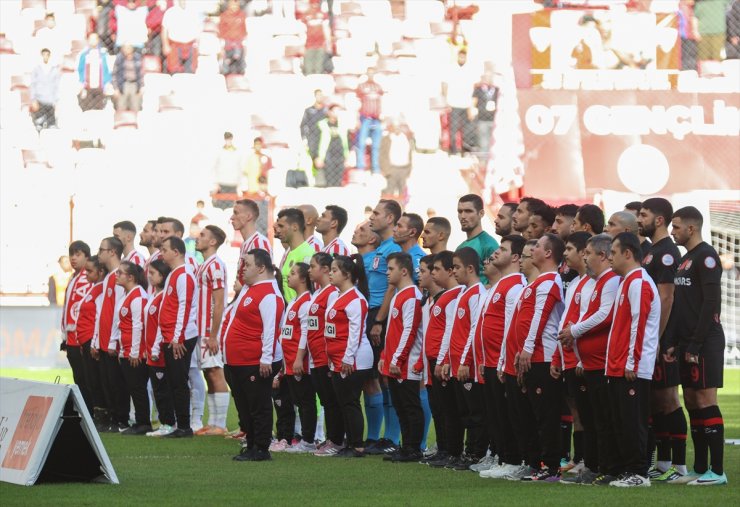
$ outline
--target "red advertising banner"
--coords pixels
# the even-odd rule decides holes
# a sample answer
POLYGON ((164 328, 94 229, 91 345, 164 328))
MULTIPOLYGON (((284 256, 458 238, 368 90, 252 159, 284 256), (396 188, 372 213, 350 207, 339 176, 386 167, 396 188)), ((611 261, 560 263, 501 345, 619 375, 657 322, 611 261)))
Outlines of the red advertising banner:
POLYGON ((9 445, 9 449, 2 463, 2 467, 20 470, 25 470, 32 455, 52 403, 54 398, 32 395, 28 397, 9 445))
POLYGON ((550 199, 565 198, 579 199, 602 189, 648 194, 657 193, 669 194, 700 189, 740 189, 740 94, 693 94, 674 91, 608 91, 518 90, 519 107, 525 146, 524 164, 525 168, 524 187, 527 194, 550 199))

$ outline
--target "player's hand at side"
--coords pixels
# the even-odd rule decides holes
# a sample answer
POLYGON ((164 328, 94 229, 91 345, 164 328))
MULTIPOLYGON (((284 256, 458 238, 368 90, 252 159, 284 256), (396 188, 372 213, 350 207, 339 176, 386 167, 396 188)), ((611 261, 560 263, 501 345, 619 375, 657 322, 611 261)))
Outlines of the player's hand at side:
POLYGON ((219 347, 218 340, 214 338, 209 338, 207 342, 207 348, 210 353, 210 354, 215 355, 219 352, 219 347))
POLYGON ((559 379, 561 375, 561 369, 558 365, 551 364, 550 369, 550 374, 553 379, 559 379))
POLYGON ((395 377, 401 377, 402 373, 400 368, 396 365, 391 365, 389 369, 390 374, 395 377))
POLYGON ((519 371, 523 374, 528 372, 531 368, 531 358, 532 354, 524 350, 519 353, 519 358, 518 362, 519 366, 519 371))
POLYGON ((184 344, 181 343, 171 342, 170 347, 173 351, 174 360, 175 359, 180 359, 184 357, 186 349, 184 344))
POLYGON ((99 349, 93 348, 91 346, 90 353, 92 358, 96 360, 99 360, 100 355, 99 353, 99 349))
POLYGON ((470 374, 469 367, 465 365, 462 365, 458 367, 457 377, 458 381, 463 382, 467 381, 470 377, 470 374))
POLYGON ((341 366, 341 374, 346 377, 352 374, 354 370, 354 366, 351 364, 345 363, 343 362, 341 366))
POLYGON ((376 346, 380 346, 380 339, 382 331, 382 324, 375 324, 371 327, 370 334, 370 339, 372 344, 376 346))
POLYGON ((293 365, 293 374, 296 375, 304 375, 305 373, 303 362, 304 361, 296 360, 293 365))
POLYGON ((485 374, 485 365, 481 364, 479 365, 478 366, 478 374, 480 378, 484 378, 485 374))
POLYGON ((377 367, 378 371, 382 373, 384 368, 384 360, 382 359, 380 359, 377 367))
POLYGON ((625 379, 630 382, 631 382, 635 381, 637 377, 635 372, 631 370, 625 370, 625 379))
POLYGON ((261 377, 265 378, 269 378, 272 374, 272 366, 273 365, 269 364, 260 363, 259 368, 259 372, 261 377))

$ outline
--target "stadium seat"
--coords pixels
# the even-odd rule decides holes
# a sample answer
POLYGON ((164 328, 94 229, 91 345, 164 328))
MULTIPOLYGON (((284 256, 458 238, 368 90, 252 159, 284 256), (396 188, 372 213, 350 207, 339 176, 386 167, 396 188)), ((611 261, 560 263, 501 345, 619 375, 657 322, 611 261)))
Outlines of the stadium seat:
POLYGON ((275 130, 274 124, 266 118, 259 114, 252 114, 251 117, 250 124, 253 129, 261 131, 275 130))
POLYGON ((292 58, 303 57, 305 47, 302 45, 286 45, 284 49, 284 56, 288 58, 292 58))
POLYGON ((270 73, 277 74, 291 74, 295 73, 294 63, 294 59, 286 58, 280 58, 278 59, 274 59, 270 61, 269 68, 270 73))
POLYGON ((80 39, 76 39, 71 41, 70 46, 70 53, 76 56, 84 50, 87 46, 87 41, 80 39))
POLYGON ((0 54, 14 54, 13 44, 11 40, 5 37, 5 34, 0 34, 0 54))
POLYGON ((337 93, 356 92, 357 88, 359 84, 359 76, 352 74, 344 74, 342 75, 335 75, 334 78, 335 85, 334 88, 337 93))
POLYGON ((74 7, 76 12, 84 11, 95 10, 97 6, 97 0, 74 0, 74 7))
POLYGON ((34 165, 41 165, 50 168, 47 158, 45 154, 42 150, 27 150, 25 149, 20 151, 22 154, 24 167, 27 168, 34 165))
POLYGON ((228 92, 232 93, 235 92, 240 93, 251 92, 251 88, 249 80, 243 75, 235 74, 231 74, 226 76, 226 84, 228 92))
POLYGON ((345 17, 356 16, 362 16, 363 12, 362 5, 356 2, 342 2, 340 9, 340 14, 345 17))
POLYGON ((158 111, 161 112, 178 110, 182 110, 184 108, 182 102, 178 97, 173 94, 169 94, 165 95, 161 95, 159 98, 159 106, 158 111))
POLYGON ((120 111, 116 111, 114 117, 114 122, 113 129, 126 128, 138 128, 137 112, 133 111, 126 111, 122 110, 120 111))
POLYGON ((63 57, 61 67, 62 73, 67 73, 76 72, 77 70, 76 66, 77 62, 77 58, 70 54, 68 54, 63 57))
POLYGON ((700 76, 704 78, 719 77, 723 75, 723 70, 722 65, 719 61, 709 60, 702 60, 704 61, 699 61, 698 68, 700 76))
POLYGON ((265 147, 269 148, 273 148, 277 147, 282 148, 289 148, 289 143, 287 133, 279 130, 268 129, 260 132, 262 138, 264 143, 265 147))
POLYGON ((21 75, 12 76, 10 82, 10 91, 28 89, 30 86, 30 82, 31 80, 30 75, 25 74, 21 75))
POLYGON ((142 61, 142 71, 144 74, 153 73, 162 73, 162 64, 159 56, 153 55, 144 55, 142 61))
POLYGON ((440 22, 430 22, 430 29, 431 33, 435 36, 442 35, 446 36, 451 34, 453 30, 453 23, 450 21, 442 21, 440 22))

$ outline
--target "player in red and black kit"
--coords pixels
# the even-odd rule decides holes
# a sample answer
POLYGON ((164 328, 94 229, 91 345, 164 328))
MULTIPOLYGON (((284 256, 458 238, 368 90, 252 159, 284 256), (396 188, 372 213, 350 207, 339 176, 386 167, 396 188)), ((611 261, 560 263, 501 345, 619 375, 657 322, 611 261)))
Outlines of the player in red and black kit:
POLYGON ((668 336, 670 340, 667 352, 678 359, 685 404, 690 414, 692 439, 695 450, 694 471, 672 482, 699 486, 727 484, 727 478, 723 466, 724 424, 717 400, 717 389, 723 387, 723 366, 725 339, 720 319, 721 301, 721 261, 714 248, 702 240, 703 217, 696 208, 689 206, 675 211, 672 220, 672 234, 677 244, 686 248, 687 252, 680 261, 675 280, 675 291, 668 336))
POLYGON ((502 237, 500 247, 493 255, 492 263, 500 274, 500 278, 490 289, 487 307, 480 309, 483 313, 480 331, 483 344, 483 360, 479 367, 485 380, 484 392, 489 430, 489 436, 495 447, 495 452, 499 457, 499 463, 486 470, 480 471, 480 476, 486 478, 502 478, 518 468, 522 460, 513 429, 508 416, 505 387, 498 377, 498 367, 504 339, 521 292, 526 284, 526 279, 520 272, 520 260, 526 242, 522 236, 510 235, 502 237))
POLYGON ((651 480, 661 482, 672 480, 686 475, 686 437, 687 429, 686 420, 678 397, 679 371, 677 359, 666 353, 665 341, 669 338, 665 333, 671 310, 674 295, 674 278, 680 256, 678 249, 668 233, 668 226, 674 210, 668 200, 661 198, 651 198, 644 201, 638 217, 638 230, 640 234, 649 238, 652 242, 649 252, 645 253, 642 264, 656 285, 661 299, 661 318, 660 323, 661 351, 658 355, 651 390, 651 403, 652 433, 649 433, 648 448, 648 459, 653 457, 653 445, 657 445, 657 459, 649 474, 651 480))
POLYGON ((423 456, 421 450, 422 435, 424 428, 424 414, 421 407, 420 390, 420 382, 424 374, 415 368, 422 354, 421 293, 413 281, 414 268, 411 256, 406 253, 397 252, 388 255, 388 281, 397 291, 391 301, 384 347, 378 365, 378 371, 387 378, 393 404, 396 409, 400 422, 402 439, 400 450, 383 458, 387 461, 400 462, 418 462, 423 456))

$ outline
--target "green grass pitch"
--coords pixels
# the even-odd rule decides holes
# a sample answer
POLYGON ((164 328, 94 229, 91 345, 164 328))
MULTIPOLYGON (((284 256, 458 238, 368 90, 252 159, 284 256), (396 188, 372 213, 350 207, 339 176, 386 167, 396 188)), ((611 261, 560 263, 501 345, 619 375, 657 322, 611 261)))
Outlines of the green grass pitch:
MULTIPOLYGON (((298 455, 274 454, 271 463, 238 463, 230 460, 238 451, 238 444, 219 437, 199 437, 177 441, 103 434, 102 439, 121 482, 118 486, 93 484, 42 484, 29 488, 0 482, 0 505, 106 506, 167 505, 187 506, 264 505, 380 505, 491 505, 504 502, 507 506, 520 505, 636 506, 686 505, 699 506, 740 505, 740 446, 725 446, 725 467, 729 482, 728 486, 703 488, 655 484, 650 488, 630 490, 550 484, 531 484, 482 479, 473 473, 431 469, 420 464, 395 464, 384 462, 378 457, 349 460, 298 455)), ((740 370, 725 370, 725 389, 720 391, 720 403, 726 427, 726 438, 740 439, 740 370)), ((40 371, 0 370, 0 375, 54 382, 58 375, 63 382, 71 382, 71 372, 67 370, 40 371)), ((230 427, 234 428, 236 416, 232 405, 229 417, 230 427)), ((689 439, 689 465, 693 462, 692 445, 689 439)))

